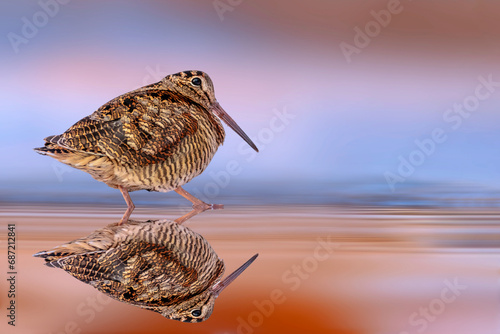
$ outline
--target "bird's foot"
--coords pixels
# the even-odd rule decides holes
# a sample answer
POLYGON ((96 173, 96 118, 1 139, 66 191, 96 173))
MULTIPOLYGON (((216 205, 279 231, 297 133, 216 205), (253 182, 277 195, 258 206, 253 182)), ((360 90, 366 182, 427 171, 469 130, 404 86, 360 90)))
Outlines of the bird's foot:
POLYGON ((193 203, 192 211, 179 218, 175 220, 177 223, 181 224, 185 221, 198 214, 207 210, 214 210, 223 209, 225 205, 219 204, 208 204, 190 194, 181 187, 175 188, 175 192, 176 192, 193 203))
POLYGON ((224 209, 224 205, 222 204, 208 204, 204 202, 199 202, 201 203, 196 203, 192 205, 193 210, 198 212, 199 213, 203 212, 207 210, 215 210, 224 209))
POLYGON ((202 201, 193 204, 192 209, 193 210, 181 217, 180 217, 175 220, 178 224, 182 224, 182 223, 198 214, 203 212, 207 210, 216 210, 223 209, 225 205, 219 204, 208 204, 202 201))
POLYGON ((222 204, 211 204, 211 209, 214 210, 224 209, 224 205, 222 204))

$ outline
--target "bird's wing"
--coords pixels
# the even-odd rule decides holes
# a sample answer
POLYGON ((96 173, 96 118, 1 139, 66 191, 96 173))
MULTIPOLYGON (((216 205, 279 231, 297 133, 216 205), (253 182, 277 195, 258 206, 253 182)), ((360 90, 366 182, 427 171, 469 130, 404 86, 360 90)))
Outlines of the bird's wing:
POLYGON ((56 144, 67 149, 98 155, 106 156, 125 164, 146 165, 165 160, 169 156, 176 152, 178 145, 183 139, 197 131, 199 122, 188 112, 188 108, 197 108, 203 112, 203 107, 179 95, 169 91, 152 89, 145 91, 137 91, 125 94, 110 101, 101 107, 97 111, 74 124, 63 134, 46 138, 47 143, 56 144))
POLYGON ((173 251, 163 246, 142 242, 125 243, 119 244, 107 251, 83 253, 69 256, 50 263, 50 266, 63 269, 76 278, 91 285, 100 291, 118 300, 145 308, 155 308, 159 306, 166 306, 175 304, 189 296, 200 292, 192 288, 198 277, 198 273, 192 268, 185 265, 173 251))

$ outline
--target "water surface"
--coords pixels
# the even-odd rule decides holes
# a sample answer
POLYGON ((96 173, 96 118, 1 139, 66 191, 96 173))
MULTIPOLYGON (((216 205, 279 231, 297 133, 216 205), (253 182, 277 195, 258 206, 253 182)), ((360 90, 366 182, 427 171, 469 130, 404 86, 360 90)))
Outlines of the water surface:
MULTIPOLYGON (((219 297, 210 320, 199 324, 185 324, 165 319, 158 314, 109 299, 90 286, 78 281, 63 271, 46 267, 40 259, 31 257, 34 253, 86 235, 96 229, 119 220, 124 209, 123 205, 94 206, 42 204, 18 204, 3 205, 0 215, 2 225, 15 224, 17 231, 18 294, 17 325, 12 333, 161 333, 169 332, 210 333, 454 333, 494 333, 500 330, 499 307, 500 210, 496 208, 422 208, 315 205, 226 206, 225 210, 206 212, 195 217, 186 223, 189 228, 203 235, 226 264, 226 273, 231 272, 255 253, 261 254, 253 265, 219 297)), ((185 213, 180 207, 138 206, 131 218, 138 220, 174 218, 185 213)), ((5 310, 5 296, 0 305, 5 310)), ((2 246, 2 259, 7 258, 2 246)))

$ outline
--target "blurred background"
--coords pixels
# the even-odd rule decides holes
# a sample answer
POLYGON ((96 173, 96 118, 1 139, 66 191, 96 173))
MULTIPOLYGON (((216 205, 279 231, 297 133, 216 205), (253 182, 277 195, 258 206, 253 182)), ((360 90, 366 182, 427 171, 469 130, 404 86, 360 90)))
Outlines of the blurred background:
MULTIPOLYGON (((21 262, 19 294, 35 294, 39 300, 25 299, 18 314, 19 327, 6 329, 20 333, 144 332, 144 316, 152 323, 151 332, 170 329, 222 333, 277 332, 280 328, 292 331, 359 333, 440 333, 499 332, 497 260, 498 246, 497 216, 500 193, 499 115, 500 95, 500 3, 493 1, 331 1, 221 0, 199 1, 131 1, 25 0, 1 3, 1 39, 0 205, 2 222, 17 224, 21 262), (42 146, 44 137, 64 132, 69 126, 118 95, 156 81, 166 75, 188 69, 200 69, 211 75, 219 102, 261 149, 256 155, 229 129, 226 140, 205 172, 184 188, 207 202, 227 204, 225 211, 207 213, 194 218, 190 226, 209 239, 220 256, 235 266, 262 248, 253 278, 235 285, 218 312, 217 304, 211 320, 201 325, 177 324, 145 311, 113 302, 88 323, 74 311, 96 291, 61 272, 43 267, 31 254, 84 235, 120 217, 126 206, 119 192, 50 158, 37 155, 31 148, 42 146), (321 237, 348 246, 317 265, 296 295, 285 273, 294 265, 303 266, 313 255, 321 237), (275 289, 282 289, 289 301, 268 316, 251 316, 258 308, 252 301, 263 301, 275 289), (456 279, 469 287, 457 303, 438 302, 446 281, 456 279), (55 299, 60 303, 55 316, 47 314, 55 299), (420 314, 421 307, 434 307, 428 317, 420 314), (229 175, 228 164, 237 165, 237 172, 229 175), (121 322, 126 311, 132 320, 121 322), (478 306, 491 312, 477 313, 478 306)), ((132 217, 146 219, 184 212, 190 207, 179 195, 136 192, 131 195, 137 207, 132 217)), ((2 291, 1 306, 7 301, 2 291)))

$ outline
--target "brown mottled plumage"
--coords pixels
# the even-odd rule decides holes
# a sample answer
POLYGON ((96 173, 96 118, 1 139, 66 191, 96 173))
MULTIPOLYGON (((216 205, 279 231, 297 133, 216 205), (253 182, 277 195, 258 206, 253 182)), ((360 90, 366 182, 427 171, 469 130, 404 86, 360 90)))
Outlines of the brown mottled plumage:
POLYGON ((234 272, 221 281, 224 270, 224 263, 217 255, 206 240, 200 235, 173 221, 162 220, 142 222, 132 221, 122 224, 116 223, 95 231, 88 236, 57 247, 49 251, 42 251, 33 256, 45 258, 46 266, 63 269, 77 279, 120 301, 157 312, 170 319, 188 322, 200 322, 210 318, 217 296, 226 287, 254 261, 257 254, 234 272))
POLYGON ((181 186, 203 172, 224 140, 225 134, 220 118, 240 135, 251 147, 258 151, 254 143, 219 105, 215 97, 213 84, 208 75, 200 71, 186 71, 167 76, 159 82, 143 87, 120 96, 108 102, 92 114, 80 120, 62 134, 45 138, 45 146, 35 149, 38 153, 50 156, 68 165, 87 172, 95 179, 121 191, 128 207, 120 223, 126 222, 135 207, 130 198, 128 191, 145 190, 166 192, 174 190, 193 203, 193 211, 177 220, 180 223, 198 213, 216 207, 205 203, 186 192, 181 186))

